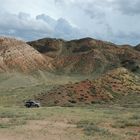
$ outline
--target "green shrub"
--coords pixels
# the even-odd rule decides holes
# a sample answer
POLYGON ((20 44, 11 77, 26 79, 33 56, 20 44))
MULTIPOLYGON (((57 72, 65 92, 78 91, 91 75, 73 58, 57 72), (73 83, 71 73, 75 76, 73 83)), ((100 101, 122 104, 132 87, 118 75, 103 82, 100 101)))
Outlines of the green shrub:
POLYGON ((110 134, 109 131, 103 128, 96 126, 98 125, 91 122, 87 121, 81 121, 77 123, 77 128, 82 128, 85 134, 89 136, 92 135, 98 134, 103 135, 109 135, 110 134))

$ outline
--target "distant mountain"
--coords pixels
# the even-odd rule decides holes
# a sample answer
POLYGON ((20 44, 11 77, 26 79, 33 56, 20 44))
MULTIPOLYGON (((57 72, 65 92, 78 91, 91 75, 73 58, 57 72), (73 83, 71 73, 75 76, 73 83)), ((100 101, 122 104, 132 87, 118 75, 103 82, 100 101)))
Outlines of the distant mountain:
POLYGON ((140 73, 140 52, 136 50, 138 50, 139 46, 134 48, 128 45, 119 46, 115 44, 108 42, 97 40, 90 38, 78 39, 80 40, 65 41, 61 39, 53 39, 47 38, 31 42, 26 43, 18 40, 9 38, 1 37, 0 40, 0 72, 9 71, 15 71, 30 72, 40 70, 45 70, 57 73, 74 74, 84 74, 88 75, 92 74, 95 76, 99 76, 104 73, 110 70, 117 68, 122 67, 122 66, 131 71, 135 72, 140 73))
POLYGON ((139 51, 140 51, 140 44, 136 46, 135 49, 139 51))
POLYGON ((90 38, 85 38, 77 40, 68 41, 60 40, 62 39, 58 39, 44 38, 46 39, 41 39, 36 41, 30 42, 27 43, 30 45, 42 54, 44 55, 52 58, 51 64, 53 65, 54 71, 58 72, 59 73, 65 73, 72 74, 70 73, 77 74, 90 74, 99 75, 109 70, 117 68, 122 66, 132 71, 139 72, 140 67, 140 53, 131 46, 127 45, 124 45, 120 46, 112 43, 99 40, 97 40, 90 38))

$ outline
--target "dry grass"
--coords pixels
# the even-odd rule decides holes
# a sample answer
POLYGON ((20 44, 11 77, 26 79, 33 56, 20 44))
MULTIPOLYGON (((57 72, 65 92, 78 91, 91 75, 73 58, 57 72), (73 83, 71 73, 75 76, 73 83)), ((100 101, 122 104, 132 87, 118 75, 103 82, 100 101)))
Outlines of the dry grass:
POLYGON ((140 138, 139 131, 140 133, 140 115, 139 117, 140 109, 138 108, 129 108, 121 107, 113 105, 93 105, 95 106, 79 107, 71 107, 73 108, 65 107, 44 107, 37 109, 29 109, 17 107, 0 107, 0 137, 9 138, 6 140, 12 140, 14 134, 14 138, 20 137, 24 140, 30 140, 34 139, 39 140, 44 140, 48 136, 50 140, 75 140, 73 139, 82 140, 90 140, 94 139, 101 140, 126 140, 134 138, 140 138), (7 133, 11 131, 12 128, 12 134, 10 133, 11 137, 7 133), (41 137, 33 137, 37 135, 41 137))

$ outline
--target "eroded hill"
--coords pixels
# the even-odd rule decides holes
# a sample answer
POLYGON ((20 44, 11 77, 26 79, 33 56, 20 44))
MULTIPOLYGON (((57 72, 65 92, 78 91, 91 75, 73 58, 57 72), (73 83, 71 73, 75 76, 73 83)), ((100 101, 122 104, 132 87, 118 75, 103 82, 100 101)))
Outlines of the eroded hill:
POLYGON ((39 94, 36 98, 38 100, 44 105, 50 106, 53 105, 67 106, 74 105, 78 105, 93 104, 99 102, 106 102, 115 100, 119 96, 126 96, 126 99, 128 94, 140 94, 140 77, 135 75, 131 72, 124 68, 117 68, 117 69, 110 71, 99 78, 93 81, 87 80, 75 83, 71 83, 61 86, 56 87, 49 91, 39 94))
POLYGON ((90 38, 86 38, 78 40, 66 41, 59 39, 52 39, 48 38, 35 41, 26 43, 12 38, 0 37, 0 72, 11 71, 16 71, 29 72, 41 70, 46 70, 51 72, 65 74, 88 74, 88 75, 92 74, 95 76, 99 76, 104 73, 108 71, 122 66, 134 72, 140 73, 140 52, 136 49, 137 47, 133 48, 128 45, 118 46, 115 44, 108 42, 97 40, 90 38))
POLYGON ((10 95, 8 98, 11 99, 11 95, 20 93, 24 94, 20 96, 20 101, 26 98, 30 98, 35 96, 36 99, 40 100, 43 105, 58 105, 62 106, 69 105, 73 105, 92 104, 98 102, 105 102, 112 101, 117 98, 130 94, 139 94, 140 92, 139 86, 140 80, 140 53, 138 50, 139 45, 133 48, 132 46, 126 45, 119 46, 115 44, 108 42, 97 40, 90 38, 86 38, 77 40, 67 41, 60 39, 53 39, 47 38, 31 42, 26 43, 18 40, 9 38, 1 37, 0 40, 0 82, 0 91, 3 97, 1 99, 2 101, 5 96, 3 93, 10 95), (90 80, 85 80, 88 78, 90 80), (52 89, 49 91, 47 90, 52 89))
POLYGON ((94 76, 100 75, 101 74, 109 70, 115 69, 116 68, 122 66, 132 71, 139 72, 140 72, 140 52, 134 49, 132 46, 126 45, 119 46, 115 44, 108 42, 97 40, 90 38, 86 38, 78 40, 66 41, 59 39, 55 39, 45 38, 47 39, 43 39, 31 42, 27 42, 42 54, 46 56, 48 56, 52 58, 51 64, 52 64, 55 71, 61 73, 65 73, 72 74, 70 73, 79 74, 94 74, 94 76))
POLYGON ((44 69, 48 68, 48 63, 49 59, 48 57, 46 58, 41 54, 30 46, 24 42, 19 40, 14 39, 10 38, 2 37, 0 39, 0 72, 12 71, 16 71, 27 72, 34 71, 38 69, 44 69))

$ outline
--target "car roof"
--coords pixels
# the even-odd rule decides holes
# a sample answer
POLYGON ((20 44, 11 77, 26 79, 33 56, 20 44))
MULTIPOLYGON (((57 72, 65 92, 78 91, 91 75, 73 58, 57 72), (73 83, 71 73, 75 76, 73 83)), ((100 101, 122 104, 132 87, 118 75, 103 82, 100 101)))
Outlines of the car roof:
POLYGON ((28 102, 37 102, 33 100, 28 100, 30 101, 25 101, 28 102))

